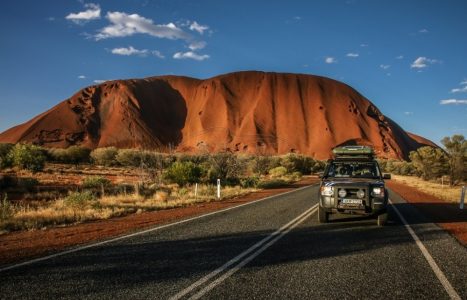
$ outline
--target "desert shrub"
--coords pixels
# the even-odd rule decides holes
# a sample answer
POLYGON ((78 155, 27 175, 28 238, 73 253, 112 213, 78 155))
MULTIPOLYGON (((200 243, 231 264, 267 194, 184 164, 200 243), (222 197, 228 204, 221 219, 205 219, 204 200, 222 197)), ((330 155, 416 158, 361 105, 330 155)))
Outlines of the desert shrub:
POLYGON ((91 177, 87 177, 83 180, 82 187, 85 188, 94 189, 103 187, 107 187, 111 185, 111 181, 108 179, 102 176, 89 176, 91 177))
POLYGON ((12 166, 11 156, 9 154, 12 149, 13 149, 14 145, 9 143, 0 143, 0 170, 3 169, 7 168, 12 166))
POLYGON ((258 188, 265 189, 271 189, 284 187, 289 185, 288 184, 285 180, 279 179, 274 179, 270 180, 260 181, 257 186, 258 188))
POLYGON ((266 175, 270 169, 274 168, 280 165, 280 158, 272 156, 254 156, 251 160, 250 164, 251 166, 252 171, 256 174, 262 175, 266 175))
POLYGON ((45 152, 43 148, 35 145, 27 144, 16 144, 13 148, 9 153, 9 156, 14 166, 16 166, 20 168, 29 170, 33 172, 37 172, 43 170, 46 161, 46 157, 45 152))
POLYGON ((178 185, 182 186, 200 181, 201 173, 201 168, 193 163, 191 162, 174 162, 165 172, 164 177, 171 182, 177 183, 178 185))
POLYGON ((287 169, 288 173, 299 172, 303 174, 310 174, 315 161, 310 157, 298 154, 291 153, 282 157, 281 160, 280 164, 287 169))
POLYGON ((74 208, 78 208, 82 209, 91 204, 91 205, 96 204, 97 200, 96 196, 90 191, 83 191, 81 192, 73 192, 68 195, 64 200, 64 204, 66 205, 74 208))
POLYGON ((248 177, 242 178, 240 179, 240 183, 241 187, 246 188, 250 188, 255 187, 258 185, 259 181, 259 177, 255 176, 251 176, 253 177, 248 177))
POLYGON ((7 220, 12 217, 14 212, 13 207, 9 201, 8 200, 6 194, 1 201, 0 204, 0 222, 3 222, 7 220))
POLYGON ((444 151, 438 148, 427 146, 425 146, 420 148, 415 151, 410 152, 409 156, 415 168, 420 172, 422 179, 427 180, 437 178, 448 173, 448 159, 444 151))
POLYGON ((288 171, 284 166, 280 166, 269 170, 269 174, 273 177, 280 177, 285 176, 288 172, 288 171))
POLYGON ((137 184, 136 186, 137 194, 147 199, 148 198, 152 197, 157 191, 157 190, 156 186, 152 186, 145 184, 137 184))
POLYGON ((448 155, 449 173, 451 180, 451 184, 453 184, 457 181, 463 181, 467 179, 467 142, 463 135, 454 135, 451 137, 446 137, 441 140, 442 143, 445 147, 448 155))
POLYGON ((104 148, 98 148, 94 150, 90 153, 90 155, 94 163, 98 165, 109 166, 115 165, 119 162, 116 161, 116 157, 118 153, 118 152, 117 148, 113 147, 108 147, 104 148))
POLYGON ((153 152, 143 150, 133 149, 120 149, 117 154, 115 158, 118 163, 123 166, 132 167, 143 167, 152 168, 156 167, 158 162, 163 161, 161 155, 153 152))
POLYGON ((65 150, 65 163, 69 163, 77 165, 80 163, 84 163, 89 162, 91 150, 87 148, 75 145, 70 147, 65 150))
POLYGON ((311 169, 311 173, 314 174, 321 172, 323 172, 325 168, 326 164, 326 162, 325 161, 315 160, 312 165, 311 169))
POLYGON ((229 152, 220 152, 209 156, 209 162, 208 179, 210 182, 214 182, 219 179, 224 182, 229 182, 238 181, 241 176, 245 173, 246 167, 246 159, 235 155, 229 152))

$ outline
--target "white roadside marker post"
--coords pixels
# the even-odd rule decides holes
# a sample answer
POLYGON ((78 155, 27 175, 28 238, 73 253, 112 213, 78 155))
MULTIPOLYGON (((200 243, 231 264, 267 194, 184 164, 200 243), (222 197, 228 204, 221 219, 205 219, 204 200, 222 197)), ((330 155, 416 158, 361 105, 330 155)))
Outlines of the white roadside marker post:
POLYGON ((217 197, 220 201, 221 194, 220 193, 221 186, 220 181, 220 179, 217 179, 217 197))
POLYGON ((198 188, 198 183, 196 183, 195 186, 195 200, 197 200, 198 188))
POLYGON ((460 205, 460 209, 462 209, 463 211, 464 207, 465 191, 465 186, 463 186, 462 189, 461 194, 460 205))

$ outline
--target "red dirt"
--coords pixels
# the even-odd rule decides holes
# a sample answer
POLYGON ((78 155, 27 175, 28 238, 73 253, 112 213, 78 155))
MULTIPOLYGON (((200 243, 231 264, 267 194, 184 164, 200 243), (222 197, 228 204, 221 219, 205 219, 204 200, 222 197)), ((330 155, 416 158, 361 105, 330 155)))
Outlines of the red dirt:
POLYGON ((134 214, 123 217, 96 221, 64 227, 53 228, 41 230, 13 232, 8 234, 0 235, 0 264, 12 263, 30 258, 42 256, 68 248, 72 246, 89 243, 118 236, 151 227, 155 225, 170 223, 179 220, 238 205, 281 193, 318 182, 317 177, 307 177, 297 183, 286 188, 263 190, 233 199, 199 204, 188 207, 150 212, 144 212, 140 214, 134 214))
POLYGON ((462 244, 467 246, 467 209, 461 210, 459 208, 459 204, 449 203, 432 195, 423 192, 417 189, 392 180, 387 182, 388 187, 398 194, 422 212, 427 217, 432 221, 456 237, 462 244))
POLYGON ((109 81, 103 84, 87 87, 49 110, 27 122, 0 133, 0 142, 30 142, 49 147, 65 147, 76 144, 91 148, 113 146, 120 148, 145 148, 162 150, 175 149, 181 152, 209 151, 214 152, 227 149, 235 152, 281 154, 291 152, 298 152, 319 159, 328 159, 332 148, 339 145, 372 145, 379 157, 398 158, 407 158, 409 152, 427 144, 437 147, 428 140, 406 132, 390 119, 384 116, 375 105, 348 85, 328 78, 302 74, 270 73, 249 71, 226 74, 203 80, 178 76, 164 76, 141 79, 109 81))

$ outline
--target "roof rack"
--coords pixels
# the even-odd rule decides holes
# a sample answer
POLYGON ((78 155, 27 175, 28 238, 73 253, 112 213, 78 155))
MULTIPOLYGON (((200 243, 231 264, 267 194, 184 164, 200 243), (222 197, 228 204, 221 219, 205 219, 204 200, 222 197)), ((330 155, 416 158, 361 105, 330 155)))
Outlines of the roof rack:
POLYGON ((343 159, 347 158, 352 159, 360 158, 369 159, 373 159, 375 154, 373 148, 366 146, 344 146, 340 147, 335 147, 332 151, 336 159, 343 159))

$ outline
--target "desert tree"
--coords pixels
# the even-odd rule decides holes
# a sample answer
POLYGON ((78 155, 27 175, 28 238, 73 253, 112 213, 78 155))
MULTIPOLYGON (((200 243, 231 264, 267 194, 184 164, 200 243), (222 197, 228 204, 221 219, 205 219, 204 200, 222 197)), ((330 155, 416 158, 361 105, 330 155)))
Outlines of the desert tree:
POLYGON ((466 166, 467 162, 467 142, 463 135, 454 135, 451 137, 446 137, 441 140, 442 143, 445 147, 447 154, 448 152, 449 174, 451 178, 451 185, 458 181, 464 181, 467 177, 467 170, 466 166))
POLYGON ((420 172, 422 178, 426 180, 433 179, 437 178, 448 173, 448 159, 446 153, 442 149, 429 146, 426 146, 419 148, 415 151, 411 151, 409 155, 414 167, 420 172))

